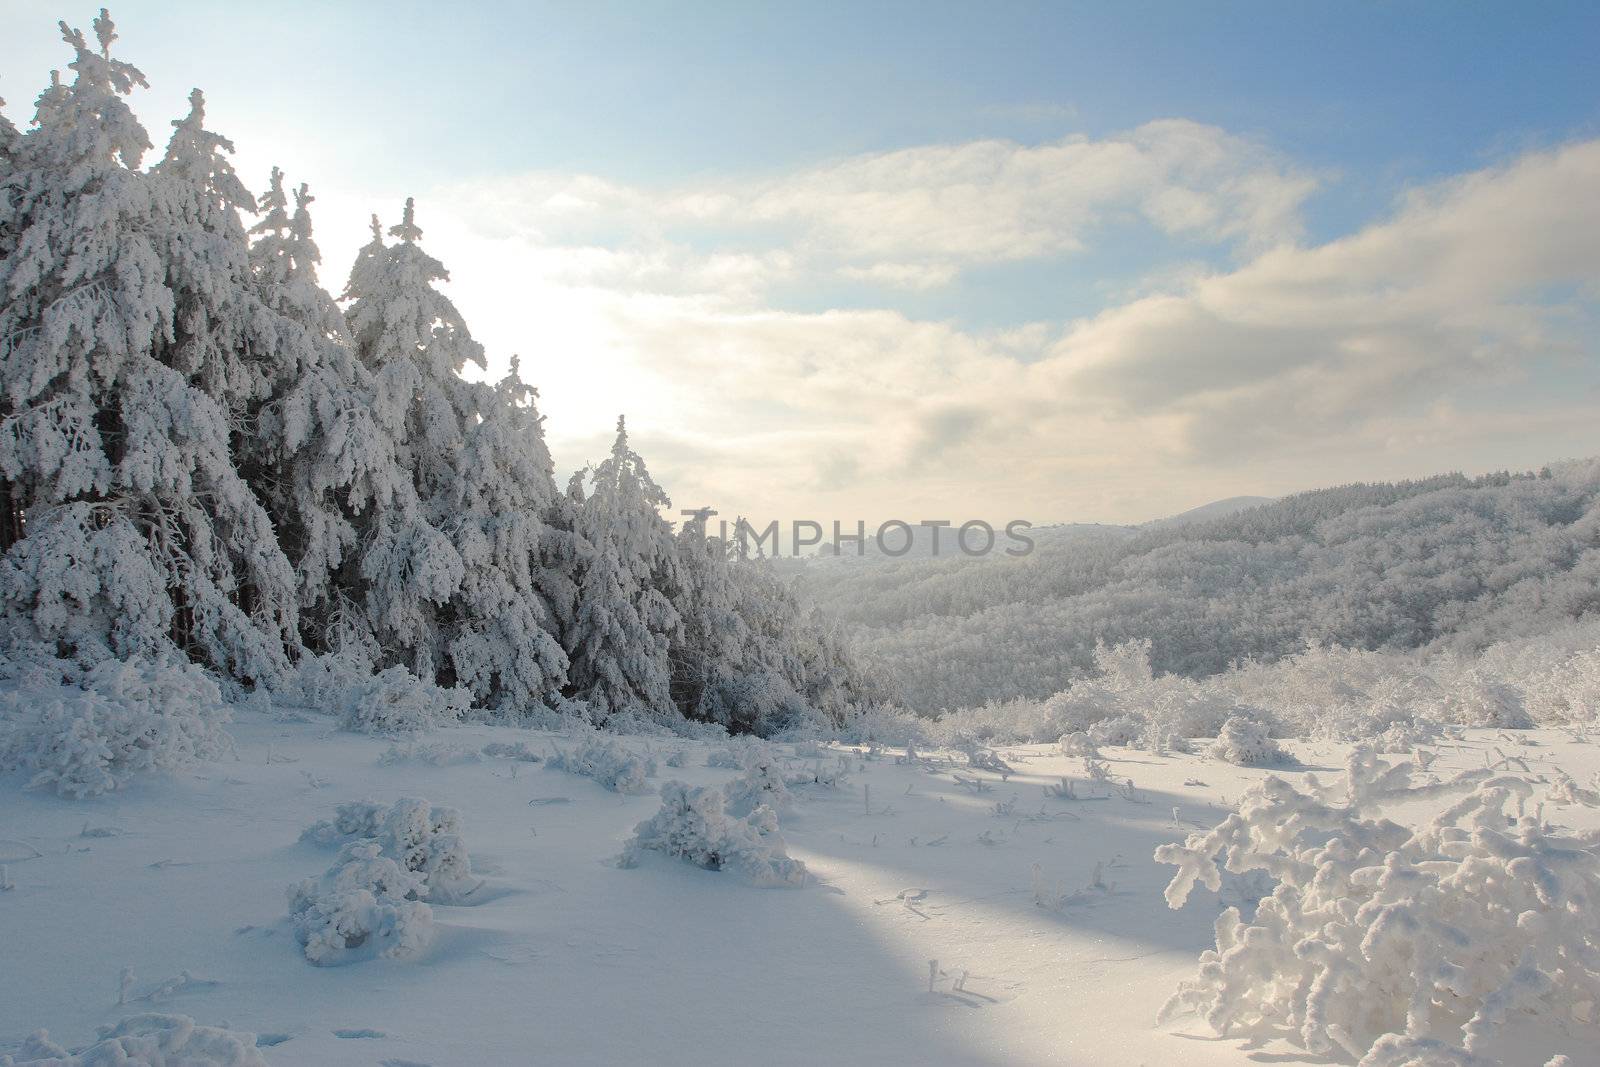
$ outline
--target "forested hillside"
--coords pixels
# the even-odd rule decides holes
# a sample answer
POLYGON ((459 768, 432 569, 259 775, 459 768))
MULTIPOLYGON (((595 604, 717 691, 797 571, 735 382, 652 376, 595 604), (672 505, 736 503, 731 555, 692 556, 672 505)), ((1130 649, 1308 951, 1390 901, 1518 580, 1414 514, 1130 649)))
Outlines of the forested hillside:
POLYGON ((1211 520, 1144 527, 1078 526, 1036 530, 1037 550, 1028 556, 903 561, 843 558, 808 561, 799 578, 805 596, 850 627, 866 657, 912 707, 925 711, 1052 694, 1092 667, 1095 645, 1148 638, 1155 670, 1202 677, 1244 660, 1274 660, 1313 645, 1399 650, 1436 646, 1471 651, 1508 639, 1538 634, 1600 609, 1600 461, 1562 463, 1536 473, 1466 477, 1456 474, 1397 484, 1359 484, 1308 492, 1211 520))

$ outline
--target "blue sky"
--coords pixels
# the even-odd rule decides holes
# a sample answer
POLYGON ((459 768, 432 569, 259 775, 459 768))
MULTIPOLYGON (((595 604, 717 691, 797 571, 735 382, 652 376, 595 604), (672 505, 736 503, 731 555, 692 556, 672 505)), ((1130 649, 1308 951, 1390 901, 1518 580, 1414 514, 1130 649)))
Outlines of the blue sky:
MULTIPOLYGON (((759 516, 1022 515, 1039 520, 1140 519, 1234 493, 1276 493, 1332 481, 1529 464, 1596 448, 1578 404, 1595 404, 1595 266, 1575 247, 1594 209, 1539 214, 1526 198, 1582 197, 1600 124, 1600 8, 1580 3, 1206 4, 586 4, 284 3, 273 7, 144 0, 115 6, 123 56, 142 66, 153 85, 133 102, 159 145, 191 84, 207 90, 212 125, 235 139, 246 177, 277 162, 314 186, 330 285, 337 287, 371 209, 393 216, 400 196, 415 194, 430 249, 455 271, 452 292, 500 367, 514 350, 543 394, 558 459, 572 465, 599 451, 613 408, 624 407, 671 490, 759 516), (1296 303, 1308 286, 1326 322, 1296 303)), ((50 67, 65 61, 53 19, 87 25, 94 8, 0 1, 0 93, 19 122, 50 67)))

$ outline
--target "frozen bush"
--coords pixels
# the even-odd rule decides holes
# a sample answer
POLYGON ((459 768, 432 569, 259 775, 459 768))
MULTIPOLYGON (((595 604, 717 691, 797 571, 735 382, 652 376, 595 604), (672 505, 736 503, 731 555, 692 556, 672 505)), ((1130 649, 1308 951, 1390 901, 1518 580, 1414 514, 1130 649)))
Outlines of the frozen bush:
POLYGON ((230 717, 217 684, 197 665, 133 660, 106 660, 85 672, 81 688, 61 686, 50 689, 7 689, 0 692, 0 769, 33 771, 30 787, 50 786, 63 796, 88 797, 116 790, 138 773, 177 770, 201 760, 216 760, 233 750, 224 726, 230 717))
POLYGON ((839 727, 833 734, 839 741, 858 744, 875 743, 890 745, 903 745, 909 742, 922 742, 929 738, 930 721, 904 708, 880 704, 851 704, 844 709, 839 727))
POLYGON ((723 785, 727 812, 737 817, 742 817, 764 806, 779 814, 792 806, 793 798, 787 787, 786 775, 774 755, 766 753, 754 761, 744 774, 723 785))
POLYGON ((1233 716, 1225 722, 1217 739, 1207 750, 1212 757, 1239 766, 1288 766, 1298 761, 1270 737, 1268 728, 1260 722, 1241 716, 1233 716))
POLYGON ((1525 708, 1521 692, 1515 686, 1475 668, 1468 671, 1446 691, 1440 713, 1445 721, 1469 727, 1488 727, 1504 729, 1529 729, 1534 725, 1525 708))
POLYGON ((1218 891, 1222 872, 1264 871, 1278 883, 1248 923, 1231 907, 1216 922, 1216 948, 1203 953, 1197 977, 1185 982, 1162 1010, 1162 1019, 1186 1011, 1199 1013, 1217 1032, 1286 1037, 1316 1056, 1346 1056, 1376 1064, 1478 1063, 1488 1038, 1512 1015, 1532 1014, 1564 1027, 1600 1000, 1600 845, 1593 835, 1563 836, 1524 812, 1533 786, 1524 778, 1474 769, 1447 781, 1412 784, 1417 764, 1388 764, 1360 748, 1350 758, 1341 799, 1336 788, 1304 793, 1272 776, 1245 794, 1236 812, 1210 831, 1157 849, 1156 859, 1179 868, 1166 892, 1170 907, 1181 907, 1197 884, 1218 891), (1376 814, 1384 802, 1446 799, 1430 822, 1411 830, 1376 814), (1460 1057, 1442 1059, 1458 1044, 1460 1057))
POLYGON ((462 687, 446 689, 418 678, 401 667, 391 667, 356 681, 344 691, 339 709, 345 729, 366 733, 389 734, 424 731, 459 722, 471 707, 471 693, 462 687))
POLYGON ((151 1013, 128 1017, 113 1026, 100 1028, 98 1041, 75 1055, 50 1040, 45 1030, 36 1031, 14 1055, 0 1055, 0 1067, 267 1067, 267 1062, 257 1048, 255 1035, 222 1028, 198 1025, 188 1016, 151 1013))
POLYGON ((422 899, 429 893, 425 878, 387 856, 377 839, 353 841, 343 846, 333 866, 320 879, 307 879, 289 888, 289 915, 294 934, 308 961, 320 966, 381 957, 401 959, 416 955, 432 941, 432 910, 422 899))
POLYGON ((645 851, 658 851, 710 870, 735 872, 756 886, 802 886, 808 877, 804 863, 789 856, 778 828, 777 818, 770 808, 759 807, 743 818, 732 817, 725 809, 725 793, 715 786, 694 788, 673 780, 662 786, 662 804, 656 815, 640 823, 622 853, 621 862, 624 867, 637 866, 645 851))
POLYGON ((705 761, 706 768, 746 770, 758 763, 772 759, 774 751, 769 743, 761 739, 748 737, 729 738, 728 744, 708 751, 705 761))
POLYGON ((635 755, 613 737, 591 732, 570 753, 558 748, 547 764, 551 768, 592 778, 608 789, 622 794, 637 795, 650 792, 646 779, 657 774, 656 760, 646 756, 635 755))
POLYGON ((1100 721, 1091 726, 1088 732, 1094 744, 1112 746, 1132 746, 1145 734, 1146 723, 1135 715, 1119 715, 1115 717, 1100 721))
POLYGON ((339 805, 333 820, 320 821, 303 832, 300 840, 326 847, 361 842, 377 844, 382 855, 400 864, 405 871, 422 879, 421 897, 443 903, 461 898, 475 889, 469 856, 460 838, 460 816, 454 808, 433 806, 421 798, 402 798, 387 808, 368 799, 339 805))

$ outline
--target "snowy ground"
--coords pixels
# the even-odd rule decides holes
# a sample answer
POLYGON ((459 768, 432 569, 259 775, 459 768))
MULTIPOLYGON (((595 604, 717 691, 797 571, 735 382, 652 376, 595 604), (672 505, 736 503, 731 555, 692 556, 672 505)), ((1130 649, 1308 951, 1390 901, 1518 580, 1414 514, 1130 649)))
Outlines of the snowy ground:
MULTIPOLYGON (((761 889, 654 854, 634 870, 615 865, 623 841, 660 803, 654 795, 622 797, 581 776, 496 758, 438 766, 416 759, 380 763, 390 742, 331 730, 325 721, 288 723, 246 712, 232 726, 239 758, 174 779, 143 779, 120 793, 80 803, 24 788, 20 774, 0 779, 0 859, 12 888, 0 894, 0 1053, 40 1026, 69 1047, 90 1041, 96 1027, 143 1010, 174 1012, 254 1032, 273 1064, 685 1063, 1231 1064, 1312 1062, 1290 1048, 1216 1039, 1198 1022, 1158 1030, 1155 1012, 1211 941, 1218 895, 1201 892, 1182 911, 1168 911, 1160 895, 1173 870, 1151 860, 1155 846, 1219 821, 1246 786, 1268 773, 1195 757, 1106 749, 1113 774, 1133 778, 1135 797, 1084 787, 1083 764, 1042 745, 1001 751, 1016 771, 1008 780, 936 758, 915 765, 845 749, 852 773, 840 789, 800 789, 782 833, 818 879, 805 889, 761 889), (485 881, 464 906, 434 906, 439 937, 421 958, 321 968, 307 964, 286 926, 285 886, 327 869, 331 855, 297 838, 344 800, 405 796, 458 807, 474 868, 485 881), (1058 912, 1035 905, 1033 867, 1068 896, 1058 912), (1078 779, 1080 800, 1049 799, 1043 787, 1065 775, 1078 779), (134 974, 125 1005, 117 1005, 123 968, 134 974), (943 972, 929 993, 929 960, 943 972), (953 775, 985 781, 979 793, 953 775)), ((1600 747, 1533 730, 1515 750, 1536 773, 1558 765, 1583 782, 1600 769, 1600 747)), ((662 766, 658 779, 721 784, 739 772, 705 767, 710 745, 654 741, 657 756, 685 748, 685 767, 662 766)), ((428 742, 474 750, 491 741, 526 741, 545 754, 558 736, 474 726, 432 736, 428 742)), ((1484 753, 1517 745, 1492 731, 1440 746, 1440 771, 1484 765, 1484 753)), ((1289 743, 1309 770, 1336 776, 1344 746, 1289 743)), ((1582 826, 1593 809, 1562 809, 1553 819, 1582 826)), ((1540 1049, 1525 1046, 1507 1062, 1543 1063, 1540 1049)))

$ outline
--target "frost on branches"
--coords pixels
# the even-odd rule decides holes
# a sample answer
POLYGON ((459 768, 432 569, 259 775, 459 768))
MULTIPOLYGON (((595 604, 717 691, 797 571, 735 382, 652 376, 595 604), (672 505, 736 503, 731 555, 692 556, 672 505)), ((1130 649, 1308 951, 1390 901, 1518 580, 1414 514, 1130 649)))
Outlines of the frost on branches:
POLYGON ((152 663, 136 659, 127 661, 108 660, 88 670, 80 687, 0 689, 0 771, 18 769, 33 772, 30 787, 51 787, 64 796, 82 798, 117 790, 137 773, 178 770, 197 761, 219 759, 233 749, 223 728, 230 717, 218 686, 194 664, 152 663))
POLYGON ((14 1055, 0 1055, 0 1067, 184 1067, 267 1067, 267 1061, 256 1046, 256 1035, 217 1027, 199 1025, 189 1016, 150 1013, 127 1017, 112 1027, 102 1027, 97 1042, 75 1054, 50 1040, 47 1031, 39 1030, 29 1037, 14 1055))
POLYGON ((714 786, 692 787, 676 780, 663 785, 661 807, 657 814, 637 825, 633 836, 626 844, 620 861, 625 868, 638 865, 645 851, 658 851, 713 871, 731 870, 752 884, 765 887, 794 887, 804 885, 808 876, 804 862, 789 857, 773 810, 760 806, 742 819, 727 814, 723 789, 714 786))
POLYGON ((1477 769, 1447 781, 1417 780, 1417 765, 1381 762, 1369 748, 1358 748, 1350 760, 1343 789, 1300 790, 1272 776, 1245 795, 1236 812, 1212 830, 1157 849, 1156 860, 1179 867, 1166 893, 1170 907, 1181 907, 1197 884, 1219 890, 1222 872, 1264 871, 1278 883, 1247 922, 1236 907, 1225 910, 1216 922, 1216 948, 1202 954, 1198 976, 1184 983, 1162 1011, 1162 1019, 1195 1011, 1220 1034, 1283 1035, 1315 1055, 1346 1055, 1376 1065, 1476 1064, 1495 1032, 1509 1020, 1532 1014, 1564 1023, 1583 1022, 1600 996, 1600 850, 1593 836, 1564 836, 1528 812, 1529 779, 1477 769), (1379 803, 1453 797, 1423 826, 1411 830, 1376 814, 1379 803))

